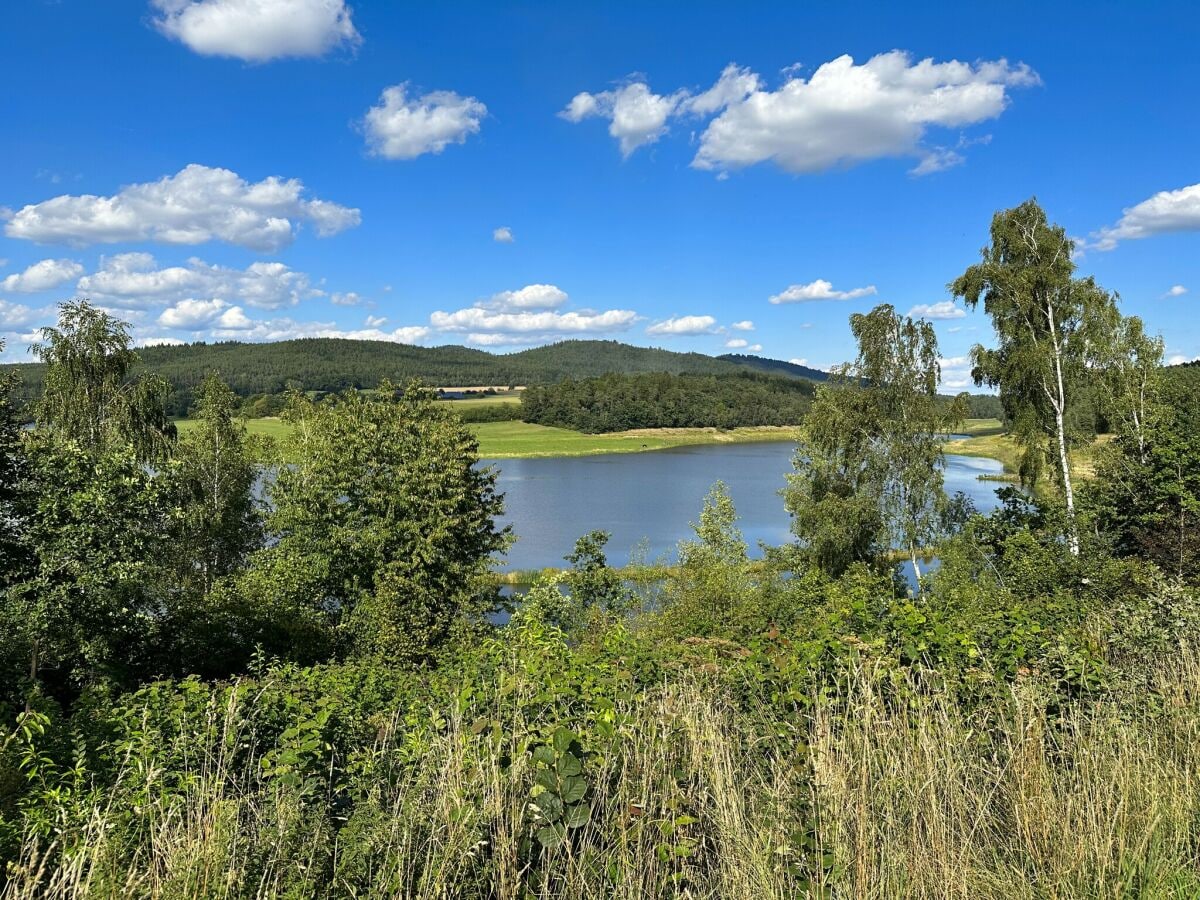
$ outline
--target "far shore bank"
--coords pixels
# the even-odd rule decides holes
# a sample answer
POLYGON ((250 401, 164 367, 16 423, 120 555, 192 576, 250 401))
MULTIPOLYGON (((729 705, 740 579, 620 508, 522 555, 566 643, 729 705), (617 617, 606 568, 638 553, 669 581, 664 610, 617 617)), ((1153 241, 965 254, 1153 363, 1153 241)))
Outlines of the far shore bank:
MULTIPOLYGON (((599 434, 591 434, 518 421, 501 421, 469 424, 479 443, 479 456, 484 459, 548 458, 644 452, 690 446, 766 442, 795 441, 799 432, 799 426, 758 426, 724 430, 715 428, 658 428, 599 434)), ((1017 466, 1016 447, 996 419, 971 419, 964 422, 957 433, 968 437, 949 439, 945 446, 946 452, 960 455, 996 458, 1004 464, 1006 473, 1015 473, 1017 466)), ((244 420, 249 434, 280 440, 287 436, 290 426, 277 417, 244 420)), ((193 420, 181 419, 175 422, 182 434, 194 426, 193 420)))

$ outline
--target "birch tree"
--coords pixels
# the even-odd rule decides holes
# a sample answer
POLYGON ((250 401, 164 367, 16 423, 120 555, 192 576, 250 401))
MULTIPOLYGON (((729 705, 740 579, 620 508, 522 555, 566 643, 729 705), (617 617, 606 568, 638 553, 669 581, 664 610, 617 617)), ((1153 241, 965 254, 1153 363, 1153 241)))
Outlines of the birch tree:
POLYGON ((1163 339, 1147 335, 1140 317, 1122 317, 1114 305, 1097 311, 1101 318, 1092 324, 1089 345, 1089 364, 1097 376, 1095 380, 1100 390, 1101 407, 1113 433, 1129 443, 1135 451, 1138 462, 1145 465, 1150 451, 1150 437, 1164 413, 1160 398, 1163 345, 1163 339))
POLYGON ((260 468, 254 461, 244 426, 233 418, 239 398, 215 373, 208 375, 197 393, 197 426, 180 439, 169 474, 174 497, 180 511, 174 538, 177 549, 176 557, 184 585, 194 585, 200 594, 209 595, 216 580, 239 569, 262 536, 261 520, 253 489, 260 468))
POLYGON ((43 395, 36 408, 37 427, 63 440, 72 441, 87 452, 98 453, 117 446, 131 446, 140 460, 158 460, 169 453, 176 429, 164 410, 170 384, 158 376, 134 374, 140 358, 133 348, 128 324, 81 300, 61 304, 57 326, 40 329, 42 341, 30 349, 46 366, 43 395))
POLYGON ((996 213, 991 224, 991 243, 982 250, 982 259, 949 284, 950 291, 973 309, 982 301, 995 329, 997 345, 993 350, 977 344, 971 352, 975 384, 997 387, 1014 436, 1025 450, 1020 473, 1027 486, 1036 481, 1045 459, 1050 458, 1066 504, 1069 549, 1076 556, 1079 552, 1075 494, 1069 451, 1073 443, 1072 412, 1086 398, 1085 383, 1089 346, 1110 339, 1098 331, 1101 324, 1112 319, 1108 311, 1116 301, 1091 278, 1075 278, 1074 245, 1061 226, 1051 224, 1039 204, 1032 199, 1012 209, 996 213))
POLYGON ((853 371, 866 385, 875 406, 876 435, 874 449, 882 457, 878 469, 884 476, 879 488, 882 521, 887 524, 891 546, 904 550, 910 561, 919 587, 921 577, 920 554, 942 537, 945 504, 943 436, 967 415, 965 395, 948 404, 937 395, 940 373, 937 339, 931 322, 898 315, 890 305, 882 304, 867 314, 853 314, 849 323, 860 349, 853 371))
POLYGON ((931 323, 898 315, 891 305, 882 304, 867 314, 853 314, 849 322, 859 348, 856 360, 819 388, 801 438, 784 497, 805 557, 828 574, 838 575, 854 562, 878 562, 889 548, 901 549, 909 559, 920 587, 922 554, 946 533, 943 435, 967 414, 964 396, 948 403, 937 394, 940 372, 937 339, 931 323))

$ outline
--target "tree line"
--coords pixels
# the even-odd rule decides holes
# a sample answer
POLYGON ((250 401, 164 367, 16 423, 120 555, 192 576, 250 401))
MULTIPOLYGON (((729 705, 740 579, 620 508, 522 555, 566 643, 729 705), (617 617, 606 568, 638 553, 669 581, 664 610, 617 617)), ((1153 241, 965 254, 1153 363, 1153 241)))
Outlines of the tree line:
POLYGON ((642 428, 714 427, 723 429, 752 426, 799 424, 808 408, 815 387, 812 382, 748 372, 720 376, 654 373, 628 375, 610 374, 588 379, 565 379, 555 384, 528 387, 522 394, 522 418, 528 422, 594 433, 614 432, 642 428))
MULTIPOLYGON (((384 380, 399 384, 415 377, 438 386, 545 384, 569 377, 596 376, 611 372, 730 373, 744 370, 743 363, 698 354, 629 346, 615 341, 566 341, 509 354, 496 354, 460 346, 420 347, 387 342, 325 338, 309 338, 261 344, 232 341, 142 348, 137 368, 160 375, 170 386, 165 401, 170 416, 186 416, 196 401, 197 391, 208 373, 221 372, 230 388, 242 399, 281 398, 290 390, 330 393, 376 389, 384 380)), ((41 363, 0 366, 0 370, 20 374, 17 396, 29 402, 40 396, 46 369, 41 363)), ((270 399, 259 408, 280 402, 270 399)))

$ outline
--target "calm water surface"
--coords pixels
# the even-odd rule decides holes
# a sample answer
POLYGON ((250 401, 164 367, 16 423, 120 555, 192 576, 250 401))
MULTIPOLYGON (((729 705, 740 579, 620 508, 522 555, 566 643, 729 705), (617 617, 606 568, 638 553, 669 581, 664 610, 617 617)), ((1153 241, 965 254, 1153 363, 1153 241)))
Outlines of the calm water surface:
MULTIPOLYGON (((499 469, 498 487, 506 494, 506 515, 501 522, 511 525, 518 539, 508 553, 504 566, 515 569, 560 567, 579 536, 594 529, 612 532, 607 549, 610 565, 625 565, 635 551, 643 550, 645 560, 674 559, 677 542, 693 536, 689 523, 697 521, 704 496, 718 479, 727 484, 740 517, 739 525, 755 556, 760 554, 757 543, 780 544, 790 540, 789 519, 779 492, 791 467, 794 445, 789 442, 695 446, 649 452, 562 458, 483 460, 499 469)), ((996 506, 996 483, 977 480, 980 474, 1000 474, 1003 466, 996 460, 959 456, 947 456, 946 492, 964 491, 984 514, 996 506)))

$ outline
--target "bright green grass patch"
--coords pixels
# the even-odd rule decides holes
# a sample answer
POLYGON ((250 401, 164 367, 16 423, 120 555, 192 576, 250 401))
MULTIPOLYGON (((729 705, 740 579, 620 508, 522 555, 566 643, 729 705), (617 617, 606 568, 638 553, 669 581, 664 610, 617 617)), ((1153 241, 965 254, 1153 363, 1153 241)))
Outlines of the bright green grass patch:
MULTIPOLYGON (((989 422, 999 425, 998 420, 968 420, 960 432, 977 436, 947 441, 943 446, 946 453, 965 456, 993 458, 1002 463, 1006 474, 1012 479, 1019 473, 1022 449, 1011 435, 983 426, 989 422), (980 423, 974 431, 971 427, 972 423, 980 423)), ((1071 464, 1074 474, 1083 479, 1095 478, 1095 458, 1097 450, 1111 438, 1102 434, 1091 446, 1073 448, 1070 453, 1071 464)))
MULTIPOLYGON (((480 443, 480 456, 491 458, 553 457, 635 452, 694 445, 795 440, 797 428, 765 426, 741 428, 724 431, 708 428, 652 429, 604 434, 590 434, 518 421, 506 421, 469 424, 480 443)), ((946 452, 962 455, 988 457, 1001 460, 1008 471, 1016 472, 1020 453, 1011 438, 996 431, 1001 427, 997 419, 972 419, 962 424, 960 433, 979 436, 946 442, 946 452)), ((244 420, 248 434, 283 441, 292 427, 276 417, 244 420)), ((515 401, 501 396, 460 401, 447 401, 465 405, 488 405, 515 401)), ((181 435, 195 427, 195 420, 181 419, 175 422, 181 435)))
MULTIPOLYGON (((715 429, 652 429, 606 434, 589 434, 517 421, 468 424, 479 440, 479 456, 487 458, 553 457, 635 452, 691 445, 794 440, 796 428, 766 426, 722 431, 715 429)), ((292 427, 276 417, 244 420, 248 434, 283 441, 292 427)), ((181 436, 196 426, 195 420, 181 419, 175 422, 181 436)), ((454 401, 460 403, 471 403, 477 401, 454 401)))
MULTIPOLYGON (((1002 462, 1005 473, 1012 474, 1019 472, 1021 450, 1012 437, 1003 433, 984 433, 972 437, 949 440, 944 445, 944 452, 955 455, 990 458, 1002 462)), ((965 428, 962 433, 971 434, 965 428)))
POLYGON ((978 419, 965 419, 959 427, 955 429, 956 433, 968 435, 974 437, 1003 434, 1004 430, 1003 424, 999 419, 991 418, 982 418, 978 419))
POLYGON ((604 434, 586 434, 569 430, 516 421, 470 424, 480 443, 480 456, 490 458, 553 457, 635 452, 701 444, 735 443, 794 440, 797 432, 794 427, 767 427, 741 428, 724 431, 713 429, 650 429, 604 434))
POLYGON ((444 403, 455 409, 484 407, 507 404, 518 404, 520 400, 520 393, 514 393, 490 395, 453 400, 438 401, 444 403))
MULTIPOLYGON (((267 437, 277 440, 283 440, 290 432, 293 427, 276 417, 267 417, 239 420, 246 426, 248 435, 267 437)), ((197 421, 193 419, 176 419, 175 424, 180 436, 184 435, 196 427, 197 421)))

